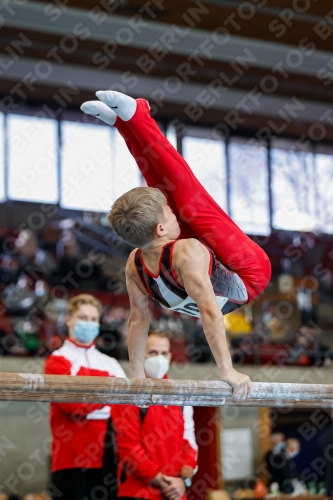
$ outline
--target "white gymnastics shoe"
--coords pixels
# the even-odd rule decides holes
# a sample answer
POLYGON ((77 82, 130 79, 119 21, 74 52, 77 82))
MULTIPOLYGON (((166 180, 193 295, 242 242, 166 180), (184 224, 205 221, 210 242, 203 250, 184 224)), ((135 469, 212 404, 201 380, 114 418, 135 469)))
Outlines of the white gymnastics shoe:
POLYGON ((115 91, 97 91, 96 96, 113 111, 124 121, 128 121, 134 116, 136 109, 137 104, 135 99, 122 93, 115 91))
POLYGON ((88 101, 83 103, 80 108, 84 113, 97 117, 104 122, 110 125, 114 125, 117 118, 117 114, 108 106, 102 102, 97 100, 95 101, 88 101))

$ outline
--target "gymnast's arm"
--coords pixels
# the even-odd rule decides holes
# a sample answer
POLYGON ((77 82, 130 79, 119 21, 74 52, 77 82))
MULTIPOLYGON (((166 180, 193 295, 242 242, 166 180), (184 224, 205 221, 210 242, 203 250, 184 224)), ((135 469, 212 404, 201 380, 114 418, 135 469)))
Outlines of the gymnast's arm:
POLYGON ((209 256, 207 249, 196 239, 191 238, 177 241, 178 249, 177 254, 177 259, 174 258, 174 267, 176 267, 182 278, 186 292, 196 303, 199 309, 205 335, 221 374, 221 378, 233 387, 233 396, 240 399, 243 399, 250 395, 252 390, 252 385, 249 377, 236 371, 232 366, 232 360, 228 349, 222 311, 217 307, 214 291, 207 270, 208 270, 209 256))
POLYGON ((126 282, 130 303, 130 314, 128 322, 128 341, 129 361, 130 369, 129 378, 145 378, 144 365, 148 332, 150 324, 150 319, 148 305, 148 295, 141 290, 135 280, 135 276, 136 272, 134 266, 132 254, 131 254, 128 260, 126 268, 126 282))

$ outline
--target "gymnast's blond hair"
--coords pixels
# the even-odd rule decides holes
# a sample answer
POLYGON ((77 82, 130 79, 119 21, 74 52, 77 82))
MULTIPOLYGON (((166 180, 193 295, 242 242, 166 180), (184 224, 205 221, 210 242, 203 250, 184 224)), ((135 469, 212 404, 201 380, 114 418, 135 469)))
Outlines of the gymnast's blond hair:
POLYGON ((122 239, 135 247, 143 247, 154 239, 155 226, 164 220, 164 214, 163 209, 167 202, 166 198, 162 192, 157 188, 145 187, 138 187, 129 191, 117 199, 107 217, 109 223, 116 234, 122 239))

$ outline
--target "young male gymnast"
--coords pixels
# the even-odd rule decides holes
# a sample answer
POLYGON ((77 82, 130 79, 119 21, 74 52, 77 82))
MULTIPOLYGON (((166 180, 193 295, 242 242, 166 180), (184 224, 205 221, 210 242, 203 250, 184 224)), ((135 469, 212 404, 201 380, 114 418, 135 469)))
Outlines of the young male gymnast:
POLYGON ((130 255, 126 267, 126 278, 131 310, 128 328, 128 342, 130 366, 130 378, 144 377, 144 364, 147 336, 150 323, 148 304, 149 294, 164 307, 201 318, 204 332, 221 374, 221 378, 233 387, 233 397, 243 399, 252 393, 252 385, 249 377, 236 371, 233 367, 226 340, 223 315, 251 301, 264 290, 270 280, 271 266, 266 253, 244 233, 216 203, 196 178, 186 162, 167 140, 151 117, 148 102, 144 99, 135 99, 115 91, 99 91, 95 93, 100 101, 88 101, 80 107, 84 112, 96 116, 105 122, 116 127, 124 139, 149 187, 134 188, 116 200, 108 216, 108 220, 116 234, 136 248, 130 255))

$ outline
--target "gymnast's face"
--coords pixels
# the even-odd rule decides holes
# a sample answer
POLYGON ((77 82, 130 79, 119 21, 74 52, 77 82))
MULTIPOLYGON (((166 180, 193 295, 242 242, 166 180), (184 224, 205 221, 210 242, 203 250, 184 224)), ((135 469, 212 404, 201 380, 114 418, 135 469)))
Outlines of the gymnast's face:
POLYGON ((176 240, 179 236, 181 232, 179 224, 176 216, 171 208, 168 204, 165 204, 163 210, 165 219, 162 224, 167 236, 170 240, 176 240))

